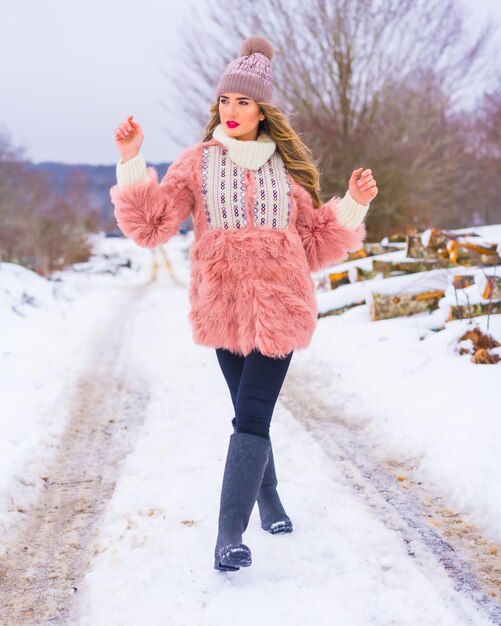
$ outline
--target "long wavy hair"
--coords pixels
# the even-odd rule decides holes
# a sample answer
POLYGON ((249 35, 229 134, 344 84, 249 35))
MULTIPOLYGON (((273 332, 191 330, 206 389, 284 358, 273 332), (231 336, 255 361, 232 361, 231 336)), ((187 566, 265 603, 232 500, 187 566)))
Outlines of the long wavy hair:
MULTIPOLYGON (((318 162, 313 159, 312 152, 300 138, 291 125, 287 116, 275 106, 266 102, 256 101, 261 111, 265 116, 265 120, 259 122, 258 135, 264 132, 268 134, 276 144, 279 153, 293 179, 308 191, 312 199, 313 205, 316 209, 323 204, 320 194, 320 176, 318 168, 318 162)), ((210 112, 211 116, 206 126, 204 142, 210 140, 217 125, 221 122, 218 102, 210 104, 210 112)))

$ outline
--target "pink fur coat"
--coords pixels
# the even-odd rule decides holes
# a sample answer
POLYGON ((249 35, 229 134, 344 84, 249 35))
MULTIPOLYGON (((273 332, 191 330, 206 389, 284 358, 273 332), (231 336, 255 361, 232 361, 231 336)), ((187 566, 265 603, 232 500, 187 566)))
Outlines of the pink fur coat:
POLYGON ((256 349, 269 356, 279 358, 298 348, 305 348, 309 345, 316 326, 318 312, 314 285, 311 272, 344 260, 350 252, 360 248, 367 233, 363 222, 353 231, 337 220, 335 208, 339 198, 334 197, 318 209, 314 209, 310 194, 291 177, 277 151, 259 170, 245 169, 232 162, 223 144, 213 139, 186 149, 170 167, 160 183, 155 168, 149 166, 146 178, 124 186, 114 185, 110 191, 117 222, 122 232, 142 247, 156 247, 177 234, 181 223, 191 215, 194 223, 194 241, 190 249, 191 277, 189 296, 191 308, 189 315, 195 343, 211 347, 222 347, 244 356, 256 349))

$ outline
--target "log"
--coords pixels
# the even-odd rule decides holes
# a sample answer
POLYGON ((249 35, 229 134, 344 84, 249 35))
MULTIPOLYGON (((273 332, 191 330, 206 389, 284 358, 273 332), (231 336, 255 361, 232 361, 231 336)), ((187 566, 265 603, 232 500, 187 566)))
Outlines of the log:
POLYGON ((409 316, 426 311, 430 312, 438 308, 438 301, 444 296, 444 291, 440 290, 435 290, 416 293, 402 293, 398 294, 372 293, 372 298, 370 310, 370 316, 373 321, 393 318, 401 316, 409 316))
POLYGON ((348 256, 347 261, 355 260, 363 258, 365 258, 370 255, 365 251, 363 247, 358 250, 357 251, 348 253, 348 256))
POLYGON ((406 235, 402 233, 394 233, 394 234, 387 237, 388 241, 394 243, 404 243, 406 240, 406 235))
POLYGON ((475 276, 467 274, 468 275, 457 275, 453 276, 451 284, 456 289, 463 289, 471 285, 475 282, 475 276))
POLYGON ((366 269, 355 266, 353 270, 354 272, 354 276, 355 280, 352 282, 357 282, 362 281, 369 280, 377 277, 378 273, 372 269, 366 270, 366 269))
POLYGON ((423 293, 414 294, 414 299, 417 300, 428 300, 433 299, 440 298, 444 296, 444 291, 440 290, 433 290, 435 291, 421 292, 423 293))
MULTIPOLYGON (((429 228, 421 233, 421 240, 424 246, 428 248, 432 248, 437 250, 446 247, 449 240, 460 242, 463 240, 470 238, 482 238, 479 234, 475 232, 458 233, 450 230, 435 228, 429 228)), ((495 249, 497 244, 487 244, 489 249, 495 249)), ((475 241, 467 242, 475 245, 475 241)))
POLYGON ((480 254, 473 250, 468 251, 463 248, 458 248, 457 265, 462 265, 466 267, 479 266, 495 266, 501 264, 501 258, 496 254, 488 254, 490 255, 480 254))
POLYGON ((368 256, 373 256, 401 250, 401 248, 397 246, 385 246, 380 243, 377 242, 373 243, 364 243, 363 245, 364 249, 367 253, 368 256))
POLYGON ((453 263, 467 265, 496 265, 501 263, 501 259, 497 251, 497 243, 476 243, 472 241, 468 241, 468 237, 473 238, 481 238, 477 233, 460 233, 434 228, 430 228, 421 233, 414 230, 410 231, 407 236, 407 247, 406 256, 413 258, 430 258, 447 259, 453 263))
POLYGON ((425 247, 437 249, 446 247, 448 240, 454 240, 459 241, 460 239, 469 237, 476 238, 481 236, 475 232, 457 233, 450 230, 435 228, 428 228, 421 235, 421 241, 425 247))
POLYGON ((329 276, 330 285, 331 289, 335 289, 341 285, 348 284, 351 282, 349 278, 349 274, 348 269, 344 271, 335 273, 330 273, 329 276))
POLYGON ((410 258, 423 259, 437 259, 437 251, 434 249, 425 247, 423 243, 421 238, 421 234, 416 232, 408 233, 406 241, 406 256, 410 258))
POLYGON ((501 258, 497 252, 496 248, 489 248, 470 243, 460 243, 450 240, 447 245, 447 252, 451 262, 462 265, 497 265, 501 263, 501 258))
POLYGON ((446 231, 436 228, 431 228, 426 230, 420 235, 421 241, 424 247, 430 249, 437 250, 446 248, 447 244, 451 237, 455 238, 455 235, 446 231))
POLYGON ((465 241, 449 241, 447 245, 447 250, 458 248, 462 248, 476 251, 480 254, 485 255, 497 255, 497 244, 482 245, 471 242, 465 241))
POLYGON ((449 315, 446 321, 461 320, 484 315, 501 313, 501 300, 484 303, 475 303, 467 305, 451 305, 449 315))
POLYGON ((373 269, 374 271, 383 273, 384 278, 396 272, 408 274, 411 273, 421 272, 442 267, 447 267, 449 264, 437 259, 423 259, 419 261, 389 261, 374 259, 373 262, 373 269))
POLYGON ((348 304, 338 308, 333 308, 323 312, 318 312, 317 318, 321 319, 319 318, 335 315, 339 315, 352 308, 356 306, 363 305, 365 304, 365 300, 362 300, 348 304))

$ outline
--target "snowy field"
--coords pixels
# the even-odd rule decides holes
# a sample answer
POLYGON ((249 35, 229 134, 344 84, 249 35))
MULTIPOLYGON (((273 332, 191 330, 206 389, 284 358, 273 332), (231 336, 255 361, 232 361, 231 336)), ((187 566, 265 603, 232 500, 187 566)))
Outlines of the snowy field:
MULTIPOLYGON (((232 574, 212 570, 220 487, 233 407, 213 349, 192 344, 187 295, 189 237, 176 237, 165 247, 180 282, 160 271, 134 309, 128 349, 132 372, 148 383, 150 399, 136 446, 126 459, 94 547, 94 557, 80 593, 80 626, 101 626, 253 624, 340 624, 344 626, 491 625, 468 600, 461 596, 438 565, 423 554, 412 562, 399 537, 375 519, 319 444, 279 401, 271 429, 281 496, 295 527, 292 535, 270 536, 260 528, 256 506, 244 539, 253 552, 253 566, 232 574)), ((501 365, 475 365, 457 351, 457 338, 466 331, 468 321, 448 322, 440 333, 430 330, 444 325, 442 311, 371 323, 367 304, 338 315, 320 319, 310 348, 294 353, 290 373, 308 372, 326 382, 323 394, 342 399, 342 418, 362 428, 366 443, 379 459, 402 455, 416 460, 415 474, 482 530, 490 542, 501 543, 499 388, 501 365)), ((0 482, 0 521, 2 534, 7 537, 42 488, 43 470, 66 423, 72 384, 95 350, 99 329, 120 312, 121 298, 131 289, 150 281, 151 253, 126 240, 97 239, 95 260, 59 274, 57 281, 47 281, 10 263, 0 265, 0 482), (132 267, 117 267, 128 257, 132 267)), ((501 341, 501 315, 476 318, 479 327, 501 341)), ((319 293, 319 307, 324 310, 335 293, 319 293)))

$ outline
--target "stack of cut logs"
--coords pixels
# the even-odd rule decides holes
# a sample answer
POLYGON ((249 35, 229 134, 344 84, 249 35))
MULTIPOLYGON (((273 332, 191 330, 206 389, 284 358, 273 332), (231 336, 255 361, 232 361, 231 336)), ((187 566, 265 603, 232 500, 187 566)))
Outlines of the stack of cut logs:
MULTIPOLYGON (((501 313, 501 266, 501 260, 498 249, 499 244, 487 242, 475 232, 460 233, 432 228, 421 233, 411 230, 404 236, 392 236, 386 245, 375 243, 366 243, 362 249, 349 255, 348 261, 364 260, 368 257, 405 249, 405 260, 389 260, 373 259, 371 268, 366 262, 360 263, 365 267, 358 267, 355 263, 347 270, 336 272, 331 271, 319 281, 318 286, 333 289, 346 284, 374 279, 391 279, 374 281, 377 285, 371 285, 370 295, 366 300, 370 305, 371 320, 377 320, 411 315, 428 310, 443 309, 446 321, 474 317, 480 315, 501 313), (390 278, 398 276, 403 278, 394 281, 390 278), (410 275, 427 272, 419 277, 410 275), (500 276, 494 275, 498 269, 500 276), (409 275, 409 280, 405 279, 405 275, 409 275)), ((321 313, 320 317, 339 313, 361 303, 359 296, 356 302, 321 313)))

